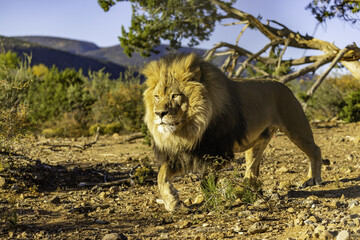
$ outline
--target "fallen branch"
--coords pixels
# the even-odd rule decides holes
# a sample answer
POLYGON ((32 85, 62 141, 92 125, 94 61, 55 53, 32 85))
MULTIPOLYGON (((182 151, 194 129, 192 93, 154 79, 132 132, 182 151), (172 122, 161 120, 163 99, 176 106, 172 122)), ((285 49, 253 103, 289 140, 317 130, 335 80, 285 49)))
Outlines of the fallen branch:
POLYGON ((128 142, 141 138, 144 138, 145 136, 146 135, 140 132, 137 133, 135 133, 126 138, 125 141, 128 142))
POLYGON ((50 148, 50 150, 56 151, 56 148, 61 148, 65 147, 72 148, 78 148, 82 150, 86 150, 86 149, 91 147, 95 144, 96 144, 99 138, 100 133, 99 132, 99 128, 98 126, 94 141, 87 143, 82 144, 84 145, 66 144, 51 144, 46 142, 44 143, 39 143, 40 145, 49 146, 50 148))

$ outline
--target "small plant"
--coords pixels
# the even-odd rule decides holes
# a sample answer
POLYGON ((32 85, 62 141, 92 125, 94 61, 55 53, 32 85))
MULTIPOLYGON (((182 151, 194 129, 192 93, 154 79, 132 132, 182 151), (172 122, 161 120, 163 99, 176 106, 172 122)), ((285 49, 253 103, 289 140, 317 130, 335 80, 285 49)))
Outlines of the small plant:
POLYGON ((337 188, 341 188, 340 181, 338 175, 335 175, 335 184, 337 188))
POLYGON ((16 201, 15 197, 11 197, 8 201, 9 208, 5 210, 6 211, 0 213, 0 218, 1 222, 3 222, 5 227, 9 229, 14 229, 17 227, 18 221, 18 216, 16 212, 16 206, 15 208, 16 201))
POLYGON ((210 210, 219 210, 219 208, 223 206, 222 201, 223 203, 223 197, 217 186, 217 182, 218 176, 214 173, 210 173, 210 174, 204 177, 201 182, 201 190, 204 196, 205 200, 205 207, 209 209, 210 210))
POLYGON ((260 181, 256 180, 257 181, 251 181, 250 183, 249 179, 245 179, 242 184, 239 184, 239 186, 237 189, 237 194, 238 196, 242 201, 243 202, 247 203, 252 204, 258 199, 258 196, 262 194, 261 190, 262 184, 260 181))
POLYGON ((152 179, 154 178, 155 174, 153 170, 150 165, 144 164, 146 165, 136 167, 134 170, 133 177, 137 183, 142 184, 144 184, 147 180, 152 179))

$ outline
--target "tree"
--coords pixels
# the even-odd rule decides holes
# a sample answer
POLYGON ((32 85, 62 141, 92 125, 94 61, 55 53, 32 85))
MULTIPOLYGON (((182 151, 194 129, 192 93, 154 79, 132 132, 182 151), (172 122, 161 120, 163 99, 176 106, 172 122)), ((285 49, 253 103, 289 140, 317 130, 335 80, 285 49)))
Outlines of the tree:
MULTIPOLYGON (((310 98, 332 68, 339 62, 347 68, 356 78, 360 80, 360 50, 354 43, 341 50, 333 44, 307 35, 303 35, 288 28, 283 24, 273 20, 264 23, 259 19, 232 6, 235 0, 231 0, 227 2, 220 0, 211 0, 207 1, 201 0, 128 0, 132 3, 133 13, 130 27, 128 31, 122 28, 121 44, 128 56, 134 51, 138 51, 147 57, 151 52, 156 52, 155 47, 159 44, 161 39, 170 40, 170 48, 180 48, 182 39, 190 39, 190 46, 196 45, 201 41, 208 39, 217 22, 226 19, 234 20, 233 24, 244 24, 235 43, 221 42, 207 52, 206 58, 210 59, 215 55, 228 55, 222 69, 231 77, 237 78, 242 76, 245 69, 249 67, 263 77, 276 79, 281 82, 286 83, 307 73, 313 72, 323 65, 331 63, 327 70, 308 91, 305 100, 310 98), (243 33, 249 28, 259 30, 270 42, 256 53, 254 53, 238 46, 238 42, 243 33), (324 54, 312 56, 307 56, 297 59, 283 60, 284 53, 289 46, 296 48, 320 50, 324 54), (256 67, 257 62, 273 66, 274 73, 283 72, 275 70, 288 66, 304 66, 296 71, 282 75, 270 74, 256 67), (277 59, 273 57, 273 54, 277 49, 282 49, 277 59), (263 56, 267 50, 271 50, 269 56, 263 56), (225 50, 219 53, 218 49, 225 49, 225 50)), ((360 0, 311 0, 306 8, 312 12, 318 21, 322 22, 332 18, 337 17, 354 25, 359 20, 356 16, 360 9, 360 0)), ((97 0, 101 7, 106 11, 120 0, 97 0)))

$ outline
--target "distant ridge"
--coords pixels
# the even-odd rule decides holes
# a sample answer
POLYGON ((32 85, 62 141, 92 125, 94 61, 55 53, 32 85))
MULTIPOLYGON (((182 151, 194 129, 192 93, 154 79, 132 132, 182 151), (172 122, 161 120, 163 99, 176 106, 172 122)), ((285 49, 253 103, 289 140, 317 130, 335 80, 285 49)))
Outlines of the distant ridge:
POLYGON ((58 37, 36 36, 17 36, 19 37, 14 37, 16 38, 25 41, 38 44, 52 48, 69 52, 76 54, 81 54, 86 52, 101 49, 95 44, 90 42, 77 40, 69 39, 58 37))
MULTIPOLYGON (((32 65, 36 65, 42 63, 50 68, 55 65, 57 67, 61 70, 68 68, 73 68, 77 70, 82 69, 85 75, 87 74, 88 70, 98 71, 98 70, 102 69, 106 72, 110 73, 112 78, 118 78, 122 72, 126 71, 127 67, 107 61, 102 60, 82 55, 72 53, 68 51, 52 48, 42 45, 35 43, 24 41, 18 38, 0 36, 0 51, 4 50, 7 51, 11 50, 12 51, 17 52, 20 57, 25 53, 32 56, 32 65)), ((74 47, 77 44, 73 44, 74 47)), ((73 40, 69 40, 72 41, 77 41, 73 40)))
MULTIPOLYGON (((119 45, 112 46, 108 47, 99 47, 95 44, 90 42, 85 41, 62 38, 58 37, 42 36, 18 36, 17 39, 24 40, 28 42, 34 43, 51 48, 68 52, 97 59, 114 63, 123 66, 129 66, 133 67, 140 68, 146 63, 152 60, 156 60, 170 52, 167 49, 169 45, 161 45, 156 48, 159 52, 159 54, 151 54, 151 56, 147 58, 143 58, 139 53, 136 52, 135 51, 130 59, 123 51, 123 48, 119 45)), ((194 52, 202 56, 207 50, 187 47, 183 47, 178 50, 180 52, 194 52)), ((214 62, 216 63, 223 60, 223 58, 219 58, 214 62)))
MULTIPOLYGON (((21 56, 25 53, 29 54, 32 53, 32 64, 37 64, 42 63, 49 67, 56 66, 60 69, 68 68, 83 69, 85 75, 88 69, 97 71, 103 68, 105 72, 111 73, 113 79, 119 77, 120 72, 124 72, 129 67, 134 67, 138 70, 147 62, 158 59, 163 56, 169 53, 168 45, 160 45, 155 49, 159 51, 159 54, 151 54, 149 58, 144 58, 135 51, 130 59, 123 51, 123 48, 119 45, 107 47, 100 47, 93 43, 86 41, 46 36, 30 36, 0 37, 0 52, 2 44, 6 50, 11 50, 17 52, 21 56)), ((197 48, 183 47, 176 51, 185 53, 194 52, 201 56, 205 54, 206 50, 197 48)), ((213 64, 221 66, 227 56, 221 56, 212 60, 213 64)))

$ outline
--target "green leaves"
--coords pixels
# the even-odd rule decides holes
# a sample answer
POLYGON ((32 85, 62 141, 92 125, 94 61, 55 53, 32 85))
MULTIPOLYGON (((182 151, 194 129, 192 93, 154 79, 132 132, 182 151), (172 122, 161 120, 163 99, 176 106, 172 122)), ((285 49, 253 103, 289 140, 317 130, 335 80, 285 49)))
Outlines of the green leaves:
MULTIPOLYGON (((189 40, 189 46, 193 46, 204 40, 208 40, 214 29, 216 21, 220 21, 221 15, 217 12, 217 8, 210 1, 196 0, 169 0, 165 1, 161 0, 129 0, 132 4, 132 15, 131 26, 127 30, 122 26, 122 35, 119 39, 125 53, 129 56, 135 51, 139 51, 142 56, 148 56, 152 53, 157 53, 155 47, 160 44, 161 40, 169 41, 171 48, 178 49, 181 45, 181 41, 185 38, 189 40)), ((98 0, 100 6, 106 11, 116 3, 112 0, 98 0)))

